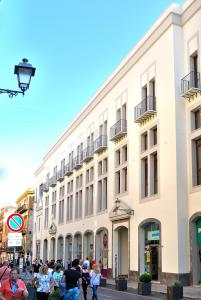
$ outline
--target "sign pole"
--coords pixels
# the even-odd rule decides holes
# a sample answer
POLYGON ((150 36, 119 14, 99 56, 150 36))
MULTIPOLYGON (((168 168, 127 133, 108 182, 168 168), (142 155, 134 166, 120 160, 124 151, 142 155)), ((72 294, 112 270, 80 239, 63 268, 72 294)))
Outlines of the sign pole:
POLYGON ((14 247, 13 252, 13 267, 15 267, 15 259, 16 247, 14 247))

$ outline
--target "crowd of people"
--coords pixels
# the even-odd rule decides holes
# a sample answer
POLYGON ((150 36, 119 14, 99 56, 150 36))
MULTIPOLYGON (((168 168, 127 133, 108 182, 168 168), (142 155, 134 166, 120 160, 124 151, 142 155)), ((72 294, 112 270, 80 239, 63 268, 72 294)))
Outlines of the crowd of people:
POLYGON ((88 258, 83 261, 76 259, 71 262, 69 261, 65 269, 61 261, 56 262, 53 260, 44 262, 41 260, 35 259, 33 264, 27 263, 25 264, 25 268, 20 272, 19 268, 11 266, 9 262, 5 260, 0 270, 0 300, 14 300, 12 299, 23 300, 28 299, 28 291, 26 285, 27 283, 32 284, 35 288, 37 300, 48 300, 49 296, 53 295, 62 300, 74 300, 81 299, 81 289, 83 293, 84 300, 87 300, 87 291, 89 286, 92 290, 92 300, 98 300, 98 295, 97 290, 100 283, 101 274, 99 269, 99 265, 94 261, 90 262, 88 258))

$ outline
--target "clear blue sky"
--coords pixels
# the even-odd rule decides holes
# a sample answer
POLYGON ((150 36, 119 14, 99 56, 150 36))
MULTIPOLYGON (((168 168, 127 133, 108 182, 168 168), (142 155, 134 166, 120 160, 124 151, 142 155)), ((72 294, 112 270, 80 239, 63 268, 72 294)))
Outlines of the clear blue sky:
MULTIPOLYGON (((19 63, 21 59, 26 56, 36 69, 36 73, 31 83, 30 89, 24 97, 20 96, 11 99, 6 95, 0 95, 0 203, 10 203, 16 200, 24 190, 32 184, 33 174, 46 152, 64 130, 73 118, 107 78, 161 14, 173 2, 169 0, 148 0, 142 1, 130 0, 19 0, 0 0, 0 34, 1 44, 0 67, 0 88, 17 89, 17 81, 13 72, 14 65, 19 63)), ((176 3, 184 2, 180 0, 176 3)))

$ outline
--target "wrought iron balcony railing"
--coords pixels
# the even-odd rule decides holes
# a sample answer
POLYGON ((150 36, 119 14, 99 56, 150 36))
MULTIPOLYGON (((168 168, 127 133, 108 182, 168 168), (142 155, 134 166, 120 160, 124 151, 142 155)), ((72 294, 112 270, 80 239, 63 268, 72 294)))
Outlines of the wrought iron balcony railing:
POLYGON ((94 154, 94 147, 93 145, 91 146, 87 146, 83 151, 83 162, 86 162, 91 160, 92 158, 93 160, 94 154))
POLYGON ((152 115, 154 115, 156 112, 156 98, 152 96, 148 96, 137 105, 134 109, 134 120, 136 123, 140 123, 144 121, 152 115))
POLYGON ((106 149, 108 145, 107 140, 107 135, 101 135, 95 140, 94 145, 94 152, 97 153, 98 153, 106 149))
POLYGON ((51 177, 49 181, 49 186, 52 187, 56 186, 57 182, 57 180, 56 175, 55 175, 51 177))
POLYGON ((48 192, 49 190, 49 182, 45 182, 43 185, 43 192, 48 192))
POLYGON ((123 119, 121 119, 113 125, 110 129, 110 140, 113 141, 114 141, 123 136, 127 134, 127 120, 123 119))
POLYGON ((79 169, 83 164, 83 152, 82 152, 74 158, 73 165, 73 169, 79 169))
POLYGON ((183 78, 181 80, 181 89, 182 97, 190 99, 191 98, 195 95, 197 95, 197 93, 201 93, 200 72, 191 71, 190 73, 183 78))
POLYGON ((57 180, 60 181, 60 182, 64 180, 65 169, 60 169, 57 173, 57 180))
POLYGON ((70 176, 73 172, 73 162, 69 162, 66 166, 65 164, 65 174, 63 175, 67 176, 70 176))

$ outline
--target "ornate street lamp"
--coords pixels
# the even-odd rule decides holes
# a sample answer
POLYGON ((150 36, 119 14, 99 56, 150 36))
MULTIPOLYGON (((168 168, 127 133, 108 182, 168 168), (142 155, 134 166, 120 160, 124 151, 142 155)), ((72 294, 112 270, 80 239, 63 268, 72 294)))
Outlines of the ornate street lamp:
POLYGON ((21 91, 12 90, 6 89, 0 89, 0 94, 5 93, 7 93, 11 99, 13 96, 17 96, 18 94, 22 94, 24 95, 26 91, 29 87, 31 80, 31 76, 32 78, 35 74, 35 71, 36 69, 32 67, 32 66, 29 62, 28 64, 28 59, 25 59, 25 57, 17 66, 16 64, 14 70, 14 74, 16 74, 17 75, 18 85, 21 90, 21 91))

